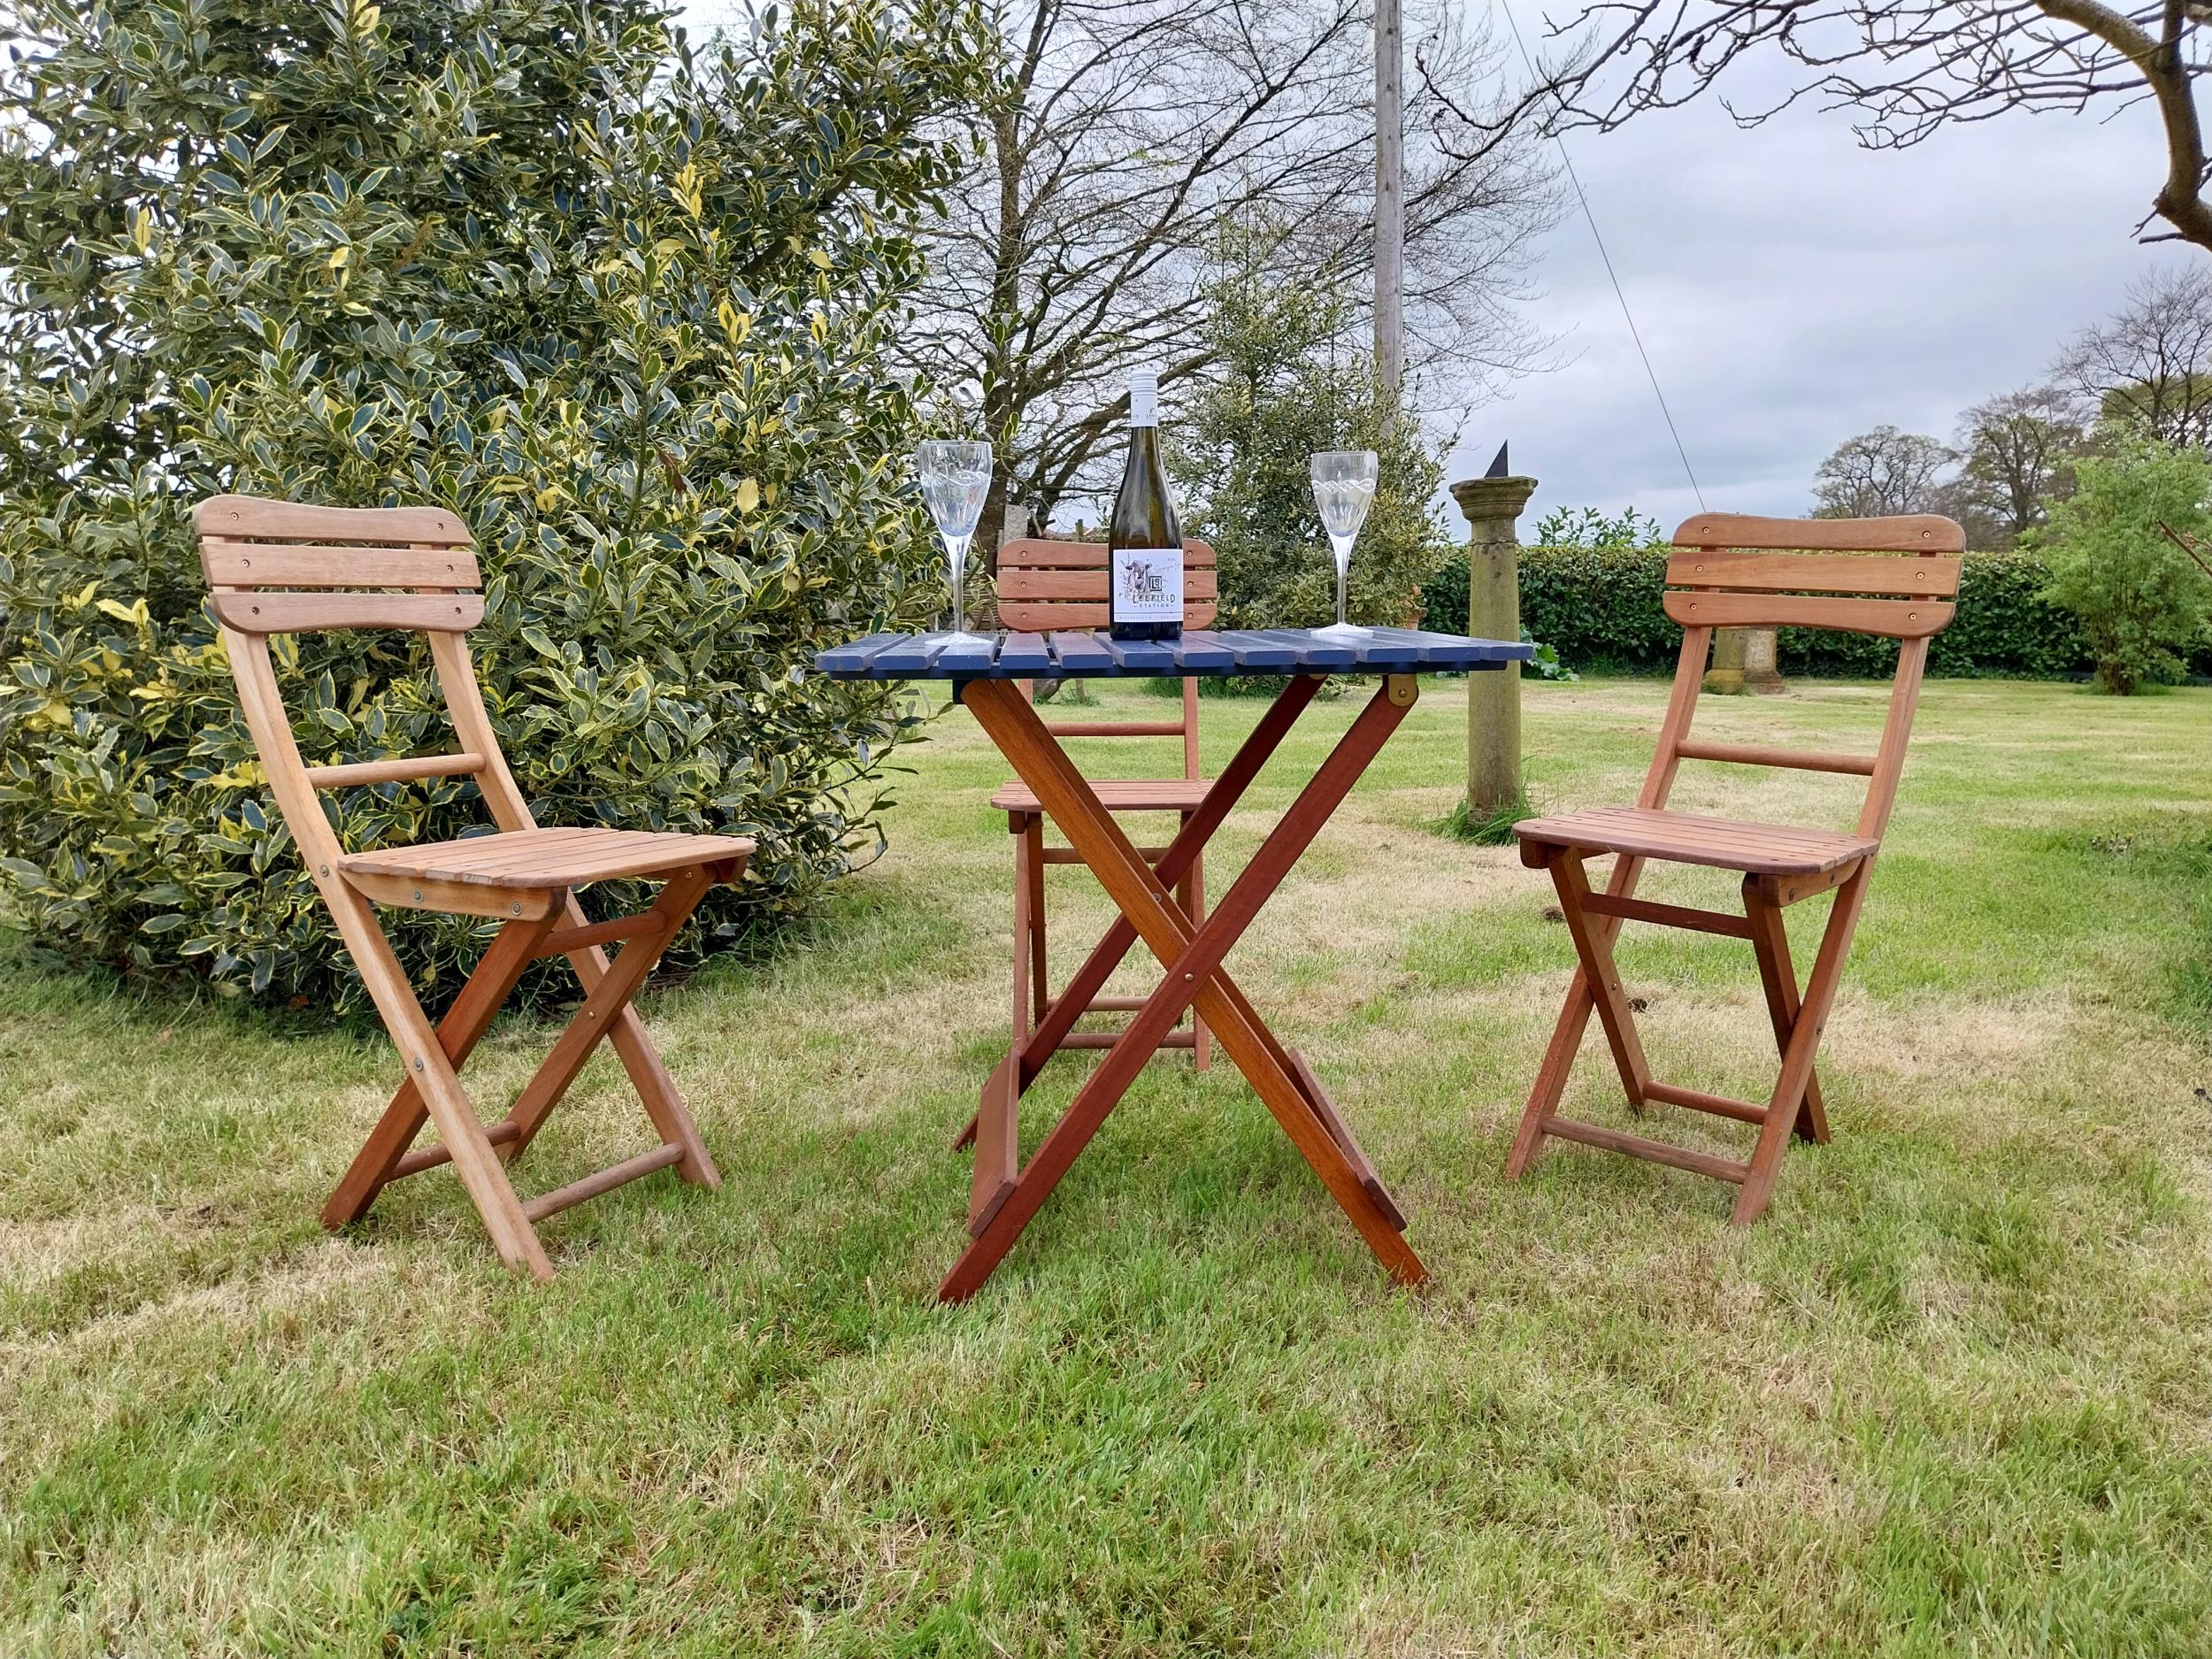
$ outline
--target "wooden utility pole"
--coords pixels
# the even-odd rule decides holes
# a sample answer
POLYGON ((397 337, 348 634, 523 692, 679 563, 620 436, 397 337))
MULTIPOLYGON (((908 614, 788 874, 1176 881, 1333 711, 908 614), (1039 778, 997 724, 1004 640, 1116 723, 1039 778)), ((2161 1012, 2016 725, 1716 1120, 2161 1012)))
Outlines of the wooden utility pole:
POLYGON ((1374 281, 1375 367, 1380 388, 1394 398, 1403 384, 1403 295, 1404 208, 1403 102, 1401 0, 1375 0, 1375 58, 1376 164, 1374 281))

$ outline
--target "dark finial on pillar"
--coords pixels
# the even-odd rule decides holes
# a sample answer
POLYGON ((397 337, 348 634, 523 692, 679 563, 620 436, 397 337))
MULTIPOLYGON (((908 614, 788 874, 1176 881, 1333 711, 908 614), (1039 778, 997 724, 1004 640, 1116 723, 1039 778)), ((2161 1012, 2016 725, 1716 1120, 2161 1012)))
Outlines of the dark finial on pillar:
POLYGON ((1502 442, 1485 477, 1495 479, 1509 476, 1508 445, 1502 442))

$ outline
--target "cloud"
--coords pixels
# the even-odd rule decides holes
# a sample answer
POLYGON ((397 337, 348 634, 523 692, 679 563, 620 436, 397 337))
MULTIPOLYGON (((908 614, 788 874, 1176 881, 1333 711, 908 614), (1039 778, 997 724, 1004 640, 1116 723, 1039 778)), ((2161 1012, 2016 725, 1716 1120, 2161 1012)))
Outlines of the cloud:
MULTIPOLYGON (((1840 440, 1884 422, 1947 437, 1965 404, 2039 377, 2067 335, 2116 309, 2128 281, 2153 265, 2205 255, 2138 246, 2131 234, 2161 177, 2162 150, 2154 119, 2133 111, 2112 121, 2020 114, 1949 132, 1906 152, 1869 153, 1857 147, 1847 113, 1798 109, 1747 132, 1713 100, 1639 118, 1614 134, 1571 134, 1568 145, 1709 506, 1789 515, 1807 511, 1815 467, 1840 440)), ((1546 239, 1532 320, 1564 336, 1573 361, 1556 373, 1530 378, 1470 419, 1448 476, 1479 472, 1502 437, 1511 439, 1514 468, 1542 480, 1525 523, 1555 505, 1635 506, 1671 525, 1698 507, 1578 210, 1546 239)), ((1752 104, 1785 83, 1747 81, 1728 90, 1752 104)))

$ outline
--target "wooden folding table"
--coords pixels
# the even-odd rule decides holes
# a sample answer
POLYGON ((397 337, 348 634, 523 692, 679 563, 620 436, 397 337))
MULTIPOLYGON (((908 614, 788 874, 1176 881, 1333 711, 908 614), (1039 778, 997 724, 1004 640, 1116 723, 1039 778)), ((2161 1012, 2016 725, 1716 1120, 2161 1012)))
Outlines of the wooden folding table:
POLYGON ((1115 902, 1120 915, 1022 1044, 1007 1054, 983 1087, 977 1113, 968 1246, 939 1286, 941 1300, 963 1300, 980 1287, 1171 1029, 1192 1005, 1387 1269, 1404 1284, 1422 1283, 1426 1271, 1402 1235, 1405 1220, 1302 1056, 1279 1041, 1223 966, 1226 956, 1416 701, 1419 672, 1494 670, 1531 655, 1526 645, 1400 629, 1376 629, 1352 641, 1310 630, 1188 631, 1175 643, 1125 643, 1099 632, 985 635, 981 646, 954 646, 939 635, 881 634, 819 654, 818 668, 833 678, 948 680, 1115 902), (1286 675, 1286 686, 1164 852, 1149 860, 1131 841, 1013 683, 1020 679, 1220 676, 1286 675), (1381 676, 1381 684, 1211 913, 1195 927, 1172 899, 1176 884, 1331 675, 1381 676), (1025 1165, 1018 1164, 1018 1102, 1133 945, 1141 940, 1160 964, 1164 977, 1025 1165))

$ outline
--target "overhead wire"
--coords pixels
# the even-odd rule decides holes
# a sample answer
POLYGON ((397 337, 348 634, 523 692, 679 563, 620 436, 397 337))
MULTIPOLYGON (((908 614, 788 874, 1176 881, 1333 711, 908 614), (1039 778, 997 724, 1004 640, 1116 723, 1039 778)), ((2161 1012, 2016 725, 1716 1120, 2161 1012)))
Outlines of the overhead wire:
MULTIPOLYGON (((1705 501, 1686 449, 1605 242, 1561 134, 1552 133, 1566 173, 1596 246, 1609 282, 1701 511, 1705 510, 1705 501)), ((1535 68, 1509 0, 1497 0, 1532 81, 1536 79, 1535 68)))

